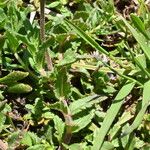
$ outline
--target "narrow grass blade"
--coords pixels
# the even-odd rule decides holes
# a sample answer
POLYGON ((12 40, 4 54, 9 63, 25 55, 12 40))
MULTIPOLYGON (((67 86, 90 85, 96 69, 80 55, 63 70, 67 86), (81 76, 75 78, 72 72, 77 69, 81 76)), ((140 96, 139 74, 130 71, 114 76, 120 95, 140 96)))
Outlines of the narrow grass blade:
MULTIPOLYGON (((108 52, 103 48, 91 37, 87 34, 81 29, 77 26, 72 23, 72 22, 65 18, 64 17, 64 21, 68 27, 69 27, 77 33, 75 34, 77 34, 85 41, 95 49, 102 53, 106 55, 112 60, 116 63, 118 64, 123 68, 128 68, 126 65, 122 64, 122 62, 118 59, 115 58, 112 54, 108 52)), ((105 66, 104 62, 105 61, 98 60, 101 61, 105 66)), ((119 73, 120 75, 119 71, 116 71, 118 75, 119 73)), ((112 69, 110 70, 114 69, 113 70, 115 69, 111 68, 111 66, 108 67, 112 69)), ((124 76, 126 79, 125 75, 124 76)))
POLYGON ((150 102, 150 91, 149 93, 150 87, 150 80, 148 81, 144 84, 143 95, 142 106, 143 106, 148 103, 150 102))
POLYGON ((147 42, 146 38, 141 34, 136 31, 122 16, 121 18, 125 24, 131 32, 134 37, 137 41, 141 47, 143 51, 149 60, 150 60, 150 49, 149 51, 150 47, 150 46, 147 42))
POLYGON ((131 14, 131 18, 136 28, 148 39, 149 39, 149 37, 147 33, 146 34, 146 30, 144 24, 139 17, 133 14, 131 14))
POLYGON ((132 83, 128 83, 123 86, 115 98, 111 106, 108 110, 105 118, 100 129, 96 130, 98 131, 96 132, 94 137, 92 150, 99 150, 101 147, 104 141, 104 139, 112 124, 119 111, 121 106, 122 106, 123 102, 123 99, 130 93, 133 88, 135 84, 136 83, 130 82, 132 83))
POLYGON ((146 111, 148 106, 149 106, 150 98, 150 91, 149 93, 150 85, 150 80, 144 84, 143 95, 142 108, 137 115, 134 121, 131 126, 130 126, 128 130, 124 131, 125 132, 121 135, 124 136, 125 136, 129 134, 135 130, 140 124, 146 111))
POLYGON ((94 48, 98 50, 102 53, 106 54, 108 57, 109 54, 106 50, 101 47, 98 43, 89 36, 78 27, 75 25, 70 21, 66 19, 64 19, 66 24, 69 26, 81 37, 94 48))
POLYGON ((140 124, 142 120, 146 110, 149 104, 147 104, 149 103, 145 104, 141 110, 140 110, 135 119, 131 126, 126 130, 122 133, 122 137, 123 137, 131 133, 137 128, 138 128, 138 127, 140 124))

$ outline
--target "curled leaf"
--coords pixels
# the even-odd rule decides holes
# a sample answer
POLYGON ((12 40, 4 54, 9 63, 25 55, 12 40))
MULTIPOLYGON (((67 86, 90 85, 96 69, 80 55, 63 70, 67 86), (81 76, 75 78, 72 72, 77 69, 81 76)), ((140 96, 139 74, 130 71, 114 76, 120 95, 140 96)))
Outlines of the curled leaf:
POLYGON ((9 93, 14 93, 18 94, 23 93, 27 93, 31 91, 32 91, 32 87, 27 84, 19 83, 17 84, 16 84, 12 86, 9 87, 8 90, 9 93))
POLYGON ((28 76, 29 73, 27 72, 18 71, 14 71, 10 73, 2 78, 0 78, 0 83, 3 84, 10 84, 18 81, 23 79, 28 76))

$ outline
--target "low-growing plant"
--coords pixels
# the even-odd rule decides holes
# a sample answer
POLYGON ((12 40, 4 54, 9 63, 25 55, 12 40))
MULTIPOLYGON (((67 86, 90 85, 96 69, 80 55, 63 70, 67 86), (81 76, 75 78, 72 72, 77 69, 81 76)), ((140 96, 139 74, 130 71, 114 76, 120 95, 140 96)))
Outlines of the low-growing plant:
POLYGON ((149 47, 149 29, 148 24, 150 18, 142 13, 149 13, 147 8, 143 1, 139 1, 139 11, 143 6, 145 10, 137 15, 132 13, 128 21, 116 12, 115 5, 112 0, 105 1, 101 0, 91 1, 84 0, 66 1, 58 0, 53 2, 33 0, 29 2, 23 1, 11 0, 9 1, 0 1, 0 56, 1 69, 0 80, 0 139, 0 149, 23 149, 32 150, 37 149, 41 150, 66 149, 72 150, 79 149, 87 150, 138 149, 144 149, 149 148, 149 116, 148 110, 150 97, 149 91, 150 85, 149 77, 150 79, 149 62, 150 58, 149 47))

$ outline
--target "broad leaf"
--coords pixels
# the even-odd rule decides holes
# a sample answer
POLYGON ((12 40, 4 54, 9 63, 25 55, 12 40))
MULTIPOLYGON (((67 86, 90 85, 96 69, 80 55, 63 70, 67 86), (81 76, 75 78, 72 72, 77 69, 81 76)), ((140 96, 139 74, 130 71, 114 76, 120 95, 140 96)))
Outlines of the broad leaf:
POLYGON ((58 68, 58 70, 56 76, 55 91, 54 91, 57 98, 59 99, 68 98, 70 94, 71 90, 71 88, 70 84, 68 80, 67 72, 65 67, 60 67, 62 68, 58 68))
POLYGON ((8 41, 9 45, 13 52, 17 52, 16 51, 19 46, 19 43, 17 38, 16 38, 14 33, 10 31, 7 31, 6 34, 8 41))
POLYGON ((71 103, 69 107, 72 115, 74 115, 87 108, 88 104, 92 101, 97 101, 95 100, 99 99, 99 102, 105 100, 106 98, 107 97, 102 97, 98 95, 91 95, 93 96, 88 96, 84 98, 77 100, 71 103))
POLYGON ((13 85, 9 87, 8 88, 8 92, 10 93, 14 93, 18 94, 23 93, 27 93, 32 91, 32 87, 30 86, 31 85, 20 83, 13 85))
POLYGON ((101 150, 114 150, 114 148, 113 144, 112 144, 109 142, 104 142, 103 146, 102 146, 101 150))
POLYGON ((27 146, 31 146, 39 143, 40 141, 40 140, 37 135, 32 132, 25 132, 24 131, 23 136, 20 142, 20 143, 27 146))
POLYGON ((33 57, 34 59, 35 55, 36 51, 37 51, 37 47, 34 43, 30 42, 28 38, 26 38, 28 37, 17 33, 16 36, 18 40, 19 40, 28 47, 28 50, 33 57))
POLYGON ((59 66, 63 66, 71 64, 75 62, 76 60, 76 56, 75 52, 71 49, 69 49, 64 53, 64 57, 63 60, 62 60, 56 65, 59 66))
POLYGON ((55 126, 54 126, 56 130, 55 135, 60 143, 62 141, 62 137, 64 132, 65 126, 64 121, 63 123, 62 119, 55 115, 53 119, 54 121, 55 126))
POLYGON ((90 114, 87 115, 83 117, 81 117, 78 119, 73 121, 73 123, 75 126, 75 130, 72 131, 74 132, 78 132, 82 129, 86 127, 90 122, 91 124, 91 121, 94 116, 94 112, 92 111, 91 110, 90 114))
POLYGON ((5 101, 0 101, 0 113, 5 107, 6 102, 7 104, 7 100, 3 100, 5 101))
POLYGON ((0 83, 5 84, 15 83, 16 82, 23 79, 28 76, 29 73, 27 72, 18 71, 14 71, 8 74, 9 75, 2 77, 4 78, 0 78, 0 83))
POLYGON ((23 136, 22 141, 21 139, 21 144, 29 146, 32 146, 33 145, 31 136, 27 133, 29 132, 26 132, 23 136))

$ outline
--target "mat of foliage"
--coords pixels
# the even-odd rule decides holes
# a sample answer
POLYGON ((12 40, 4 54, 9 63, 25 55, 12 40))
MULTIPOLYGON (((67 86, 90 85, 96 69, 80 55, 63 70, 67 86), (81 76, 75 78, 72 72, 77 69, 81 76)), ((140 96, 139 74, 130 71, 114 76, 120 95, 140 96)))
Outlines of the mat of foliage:
POLYGON ((149 10, 150 6, 149 1, 139 0, 124 1, 122 0, 66 0, 46 1, 45 10, 45 41, 40 41, 40 2, 37 0, 0 0, 0 95, 0 149, 5 150, 100 150, 130 150, 137 149, 146 150, 150 149, 150 116, 149 112, 150 96, 150 16, 149 10), (47 51, 52 61, 51 70, 47 69, 49 64, 45 60, 45 52, 47 51))

